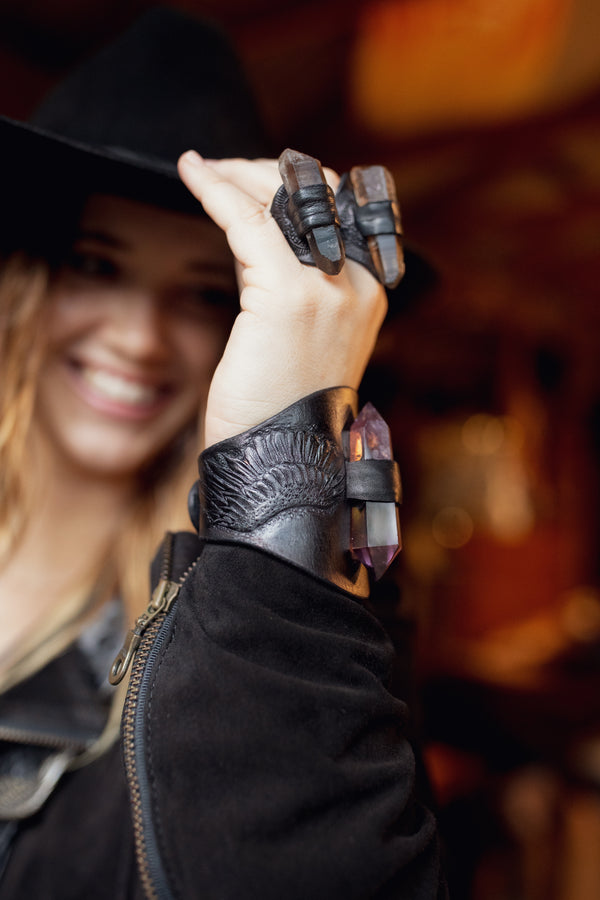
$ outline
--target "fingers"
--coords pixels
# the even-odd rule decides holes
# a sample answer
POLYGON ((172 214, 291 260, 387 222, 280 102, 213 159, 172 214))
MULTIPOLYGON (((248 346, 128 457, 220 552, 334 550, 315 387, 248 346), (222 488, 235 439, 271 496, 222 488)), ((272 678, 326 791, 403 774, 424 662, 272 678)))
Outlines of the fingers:
MULTIPOLYGON (((287 291, 305 290, 316 274, 311 267, 303 266, 296 251, 292 251, 279 225, 272 216, 271 205, 274 195, 281 186, 281 177, 277 161, 264 159, 256 160, 236 159, 204 160, 191 150, 179 159, 179 171, 183 181, 215 222, 226 234, 231 250, 243 268, 242 285, 257 284, 256 274, 259 268, 263 270, 260 281, 264 286, 274 282, 266 273, 283 275, 289 279, 298 277, 302 283, 288 280, 285 284, 287 291)), ((348 265, 334 276, 337 288, 346 291, 351 283, 361 294, 369 293, 368 289, 372 275, 365 271, 361 272, 348 265)), ((325 170, 328 182, 334 185, 338 180, 336 173, 331 170, 325 170)), ((355 256, 364 266, 364 261, 355 256)))
POLYGON ((243 159, 225 159, 223 160, 211 160, 207 163, 222 177, 253 197, 264 206, 270 207, 274 195, 282 183, 276 161, 270 160, 259 160, 251 161, 243 159))
MULTIPOLYGON (((270 206, 274 195, 282 183, 277 160, 267 159, 250 160, 238 158, 230 158, 218 160, 206 160, 206 162, 223 176, 244 190, 250 193, 263 203, 270 206)), ((340 180, 336 172, 328 168, 323 168, 325 179, 335 192, 340 180)))
MULTIPOLYGON (((287 248, 285 239, 271 216, 269 209, 262 197, 266 192, 269 181, 269 171, 267 167, 255 167, 247 161, 231 161, 232 166, 223 166, 206 162, 193 151, 188 151, 179 160, 178 168, 180 176, 188 188, 200 202, 207 213, 226 234, 232 252, 243 265, 272 265, 274 257, 280 258, 282 249, 287 248), (248 177, 246 182, 243 177, 244 171, 248 177)), ((295 258, 287 251, 285 257, 295 258)), ((273 196, 271 191, 268 200, 273 196)))

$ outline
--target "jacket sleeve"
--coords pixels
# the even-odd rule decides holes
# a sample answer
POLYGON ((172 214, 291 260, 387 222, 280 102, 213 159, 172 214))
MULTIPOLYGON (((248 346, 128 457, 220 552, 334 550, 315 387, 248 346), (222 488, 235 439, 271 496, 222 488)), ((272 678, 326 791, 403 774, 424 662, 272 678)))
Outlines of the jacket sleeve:
POLYGON ((146 677, 142 726, 146 803, 168 890, 163 896, 228 900, 392 898, 399 900, 433 900, 446 895, 439 871, 435 818, 414 800, 415 762, 406 736, 407 708, 385 689, 393 651, 380 625, 354 596, 255 546, 208 540, 184 582, 171 615, 163 627, 159 651, 146 677))

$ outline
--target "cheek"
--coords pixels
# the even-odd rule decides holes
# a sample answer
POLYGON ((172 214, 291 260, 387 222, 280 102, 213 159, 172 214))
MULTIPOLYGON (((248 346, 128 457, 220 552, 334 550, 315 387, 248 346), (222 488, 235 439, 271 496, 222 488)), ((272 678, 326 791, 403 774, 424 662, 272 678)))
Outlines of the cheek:
POLYGON ((96 304, 90 302, 86 297, 70 293, 55 291, 48 297, 45 314, 45 331, 49 347, 59 346, 91 329, 98 316, 98 309, 96 304))

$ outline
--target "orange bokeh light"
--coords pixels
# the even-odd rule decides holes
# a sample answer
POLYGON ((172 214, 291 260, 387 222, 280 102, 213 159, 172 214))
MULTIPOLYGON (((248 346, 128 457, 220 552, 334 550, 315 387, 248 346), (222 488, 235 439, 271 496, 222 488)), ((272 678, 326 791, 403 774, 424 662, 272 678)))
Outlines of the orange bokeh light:
POLYGON ((562 52, 573 0, 377 0, 364 6, 358 30, 351 75, 351 102, 357 118, 372 131, 392 135, 428 130, 497 119, 530 111, 538 102, 562 52))

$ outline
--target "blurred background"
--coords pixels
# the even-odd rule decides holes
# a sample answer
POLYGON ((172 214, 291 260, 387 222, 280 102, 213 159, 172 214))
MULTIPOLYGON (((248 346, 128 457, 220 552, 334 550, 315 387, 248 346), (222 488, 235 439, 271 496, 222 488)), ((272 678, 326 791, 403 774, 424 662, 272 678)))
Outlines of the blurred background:
MULTIPOLYGON (((273 0, 189 0, 171 4, 210 17, 230 31, 248 71, 275 146, 303 149, 342 171, 357 163, 385 162, 396 176, 407 239, 435 268, 435 278, 416 261, 394 299, 365 389, 391 423, 405 484, 404 553, 397 574, 402 600, 390 591, 379 610, 393 632, 416 620, 417 713, 448 860, 453 900, 596 900, 600 895, 600 466, 600 5, 594 0, 273 0)), ((24 119, 47 89, 78 60, 120 30, 149 4, 135 0, 0 0, 0 113, 24 119)))

